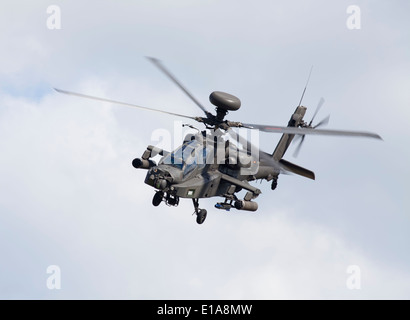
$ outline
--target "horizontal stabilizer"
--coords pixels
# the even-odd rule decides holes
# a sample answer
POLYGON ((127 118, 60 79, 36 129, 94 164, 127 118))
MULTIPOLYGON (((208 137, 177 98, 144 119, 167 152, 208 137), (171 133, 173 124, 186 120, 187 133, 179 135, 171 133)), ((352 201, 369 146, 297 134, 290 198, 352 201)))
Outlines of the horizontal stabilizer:
POLYGON ((294 164, 286 160, 282 159, 278 161, 279 162, 285 170, 293 173, 299 175, 303 176, 310 179, 315 180, 315 176, 314 172, 294 164))

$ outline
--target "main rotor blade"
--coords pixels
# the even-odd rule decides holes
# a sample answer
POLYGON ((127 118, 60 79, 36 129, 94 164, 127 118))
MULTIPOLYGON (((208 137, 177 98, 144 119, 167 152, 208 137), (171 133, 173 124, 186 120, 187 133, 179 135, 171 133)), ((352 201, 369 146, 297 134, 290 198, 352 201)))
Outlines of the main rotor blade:
POLYGON ((76 96, 88 99, 111 103, 116 104, 143 109, 162 113, 192 119, 198 121, 202 118, 183 115, 171 112, 150 108, 140 106, 133 104, 118 101, 109 99, 92 96, 74 92, 64 90, 60 89, 54 88, 57 92, 65 94, 70 95, 76 96))
POLYGON ((161 61, 155 58, 151 57, 146 57, 156 66, 167 76, 188 96, 205 114, 208 118, 210 114, 206 109, 189 91, 182 85, 180 81, 178 81, 174 75, 169 72, 161 62, 161 61))
POLYGON ((249 128, 254 129, 258 129, 263 132, 276 133, 298 134, 302 135, 307 134, 316 135, 339 136, 364 137, 378 139, 383 140, 379 135, 375 133, 358 131, 336 130, 327 130, 321 129, 301 128, 292 127, 272 126, 255 124, 251 124, 243 123, 243 125, 249 128))

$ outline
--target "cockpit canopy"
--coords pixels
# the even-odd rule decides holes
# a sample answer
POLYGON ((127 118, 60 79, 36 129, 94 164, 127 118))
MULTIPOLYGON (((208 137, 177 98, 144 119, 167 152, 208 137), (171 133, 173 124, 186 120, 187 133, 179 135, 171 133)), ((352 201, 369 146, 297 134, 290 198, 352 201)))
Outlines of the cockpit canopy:
POLYGON ((166 164, 184 171, 184 176, 188 175, 191 172, 196 168, 203 168, 207 162, 211 149, 198 142, 197 140, 192 140, 185 143, 177 149, 164 157, 160 160, 159 164, 166 164))

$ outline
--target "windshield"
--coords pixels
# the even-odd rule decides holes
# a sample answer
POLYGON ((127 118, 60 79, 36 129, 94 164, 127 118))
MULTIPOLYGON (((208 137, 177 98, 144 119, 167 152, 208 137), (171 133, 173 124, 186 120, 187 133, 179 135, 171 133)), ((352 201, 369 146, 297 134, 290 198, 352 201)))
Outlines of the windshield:
POLYGON ((188 174, 196 167, 201 167, 205 166, 206 158, 208 153, 206 148, 195 140, 189 141, 191 142, 186 143, 174 151, 163 158, 160 163, 170 165, 184 171, 184 175, 188 174))

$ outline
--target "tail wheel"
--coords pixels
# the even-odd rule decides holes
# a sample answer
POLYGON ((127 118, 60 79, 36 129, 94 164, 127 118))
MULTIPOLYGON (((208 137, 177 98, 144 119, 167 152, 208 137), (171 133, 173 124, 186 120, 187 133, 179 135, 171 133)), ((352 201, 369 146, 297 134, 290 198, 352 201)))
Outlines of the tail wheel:
POLYGON ((271 188, 273 190, 275 190, 277 186, 277 179, 275 179, 272 181, 271 188))

